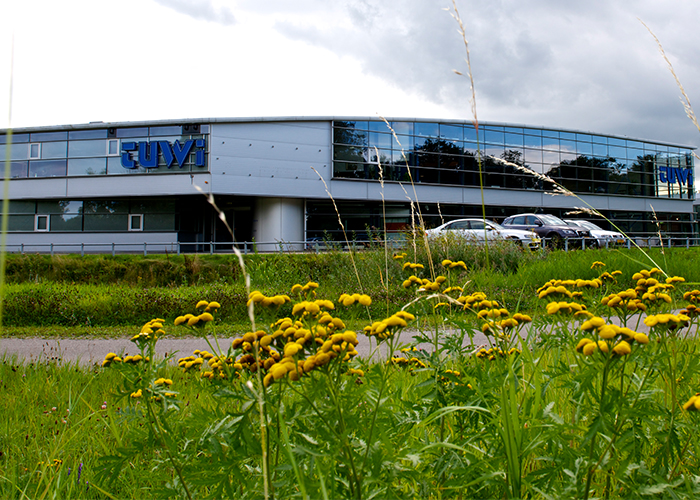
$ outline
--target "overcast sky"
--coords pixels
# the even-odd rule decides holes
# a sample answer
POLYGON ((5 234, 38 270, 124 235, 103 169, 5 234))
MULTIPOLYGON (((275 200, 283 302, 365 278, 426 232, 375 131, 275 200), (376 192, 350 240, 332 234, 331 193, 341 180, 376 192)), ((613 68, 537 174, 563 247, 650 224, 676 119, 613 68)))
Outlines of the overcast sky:
MULTIPOLYGON (((117 2, 98 0, 4 0, 0 24, 0 128, 9 122, 11 50, 14 32, 14 60, 11 125, 15 127, 118 121, 219 117, 300 116, 369 116, 472 119, 469 81, 452 70, 467 73, 465 45, 451 14, 452 0, 121 0, 117 2)), ((651 35, 639 21, 643 20, 660 40, 690 98, 700 104, 700 30, 696 29, 700 12, 697 1, 623 0, 593 0, 570 2, 558 0, 456 0, 469 43, 479 120, 573 129, 700 146, 700 133, 686 116, 679 99, 680 92, 651 35)))

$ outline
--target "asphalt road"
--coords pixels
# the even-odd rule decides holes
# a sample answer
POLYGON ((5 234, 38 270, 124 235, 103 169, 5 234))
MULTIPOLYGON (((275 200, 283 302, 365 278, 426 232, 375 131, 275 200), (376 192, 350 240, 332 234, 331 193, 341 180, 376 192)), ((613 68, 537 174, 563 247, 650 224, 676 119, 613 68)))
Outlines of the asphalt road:
MULTIPOLYGON (((139 352, 137 346, 127 338, 75 338, 71 339, 27 338, 0 338, 0 356, 16 357, 18 361, 31 362, 39 362, 52 361, 68 363, 77 363, 84 366, 102 362, 108 352, 133 355, 139 352)), ((212 351, 204 339, 195 337, 179 338, 166 338, 157 341, 156 350, 160 356, 167 356, 175 353, 174 362, 180 357, 191 355, 195 349, 212 351)), ((356 348, 362 358, 379 357, 386 358, 386 347, 377 351, 375 342, 371 342, 363 335, 359 335, 360 342, 356 348)), ((416 331, 403 331, 399 340, 403 343, 411 342, 416 331)), ((219 338, 219 345, 222 351, 226 352, 233 338, 219 338)), ((475 338, 475 344, 480 346, 488 344, 485 335, 479 334, 475 338)), ((419 344, 418 348, 431 349, 430 344, 419 344)), ((213 338, 209 337, 209 341, 215 346, 213 338)))

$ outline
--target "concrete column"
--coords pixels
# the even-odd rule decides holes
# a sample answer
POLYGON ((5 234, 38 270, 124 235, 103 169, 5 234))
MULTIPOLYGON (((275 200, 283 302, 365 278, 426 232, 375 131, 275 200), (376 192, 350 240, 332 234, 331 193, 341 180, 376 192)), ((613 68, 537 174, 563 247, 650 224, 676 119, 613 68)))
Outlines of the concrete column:
POLYGON ((305 212, 303 199, 275 198, 265 198, 261 197, 256 200, 255 213, 255 219, 253 223, 253 236, 257 244, 258 251, 277 251, 281 249, 295 251, 303 250, 305 212))

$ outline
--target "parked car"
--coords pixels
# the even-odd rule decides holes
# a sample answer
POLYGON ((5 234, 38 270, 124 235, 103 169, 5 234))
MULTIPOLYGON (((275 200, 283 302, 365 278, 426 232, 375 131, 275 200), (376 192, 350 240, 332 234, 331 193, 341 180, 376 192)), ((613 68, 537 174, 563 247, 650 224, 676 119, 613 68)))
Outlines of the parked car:
POLYGON ((548 245, 554 248, 559 248, 564 247, 566 241, 570 241, 568 245, 577 247, 584 246, 593 246, 597 244, 592 238, 589 230, 582 228, 573 227, 569 225, 561 219, 555 216, 547 214, 518 214, 505 219, 502 225, 509 229, 514 229, 529 230, 533 231, 546 241, 548 245))
POLYGON ((533 231, 506 228, 490 220, 478 219, 460 219, 448 222, 425 232, 429 238, 452 235, 456 237, 464 238, 475 243, 482 243, 486 240, 508 240, 520 243, 523 247, 535 250, 540 247, 540 238, 533 231))
POLYGON ((599 247, 605 247, 620 244, 624 244, 626 240, 625 236, 621 232, 604 230, 595 224, 585 220, 579 219, 570 220, 566 219, 565 221, 570 225, 587 229, 590 231, 592 237, 596 239, 599 247))

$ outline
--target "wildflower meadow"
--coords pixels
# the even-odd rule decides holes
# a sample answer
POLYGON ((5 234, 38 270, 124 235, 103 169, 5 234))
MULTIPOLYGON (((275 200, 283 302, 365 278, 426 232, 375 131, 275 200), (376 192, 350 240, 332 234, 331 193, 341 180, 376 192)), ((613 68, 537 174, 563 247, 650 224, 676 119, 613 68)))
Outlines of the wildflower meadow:
POLYGON ((489 250, 523 254, 517 271, 478 268, 454 247, 437 245, 421 252, 414 248, 335 254, 333 258, 384 262, 374 270, 379 286, 362 283, 354 271, 326 286, 329 274, 270 287, 252 277, 243 301, 237 303, 249 320, 245 326, 225 320, 233 301, 224 292, 215 300, 204 295, 183 308, 150 318, 129 334, 134 348, 129 352, 105 352, 103 362, 90 367, 54 361, 3 359, 0 368, 5 404, 0 441, 0 496, 7 498, 629 498, 693 498, 700 493, 697 434, 700 398, 697 334, 700 294, 691 262, 694 249, 667 249, 663 254, 636 249, 590 250, 567 253, 548 250, 539 255, 520 249, 489 250), (201 349, 160 358, 154 352, 158 340, 168 335, 192 335, 201 339, 201 349), (359 356, 357 346, 368 345, 370 356, 359 356), (685 277, 670 270, 687 270, 685 277))

